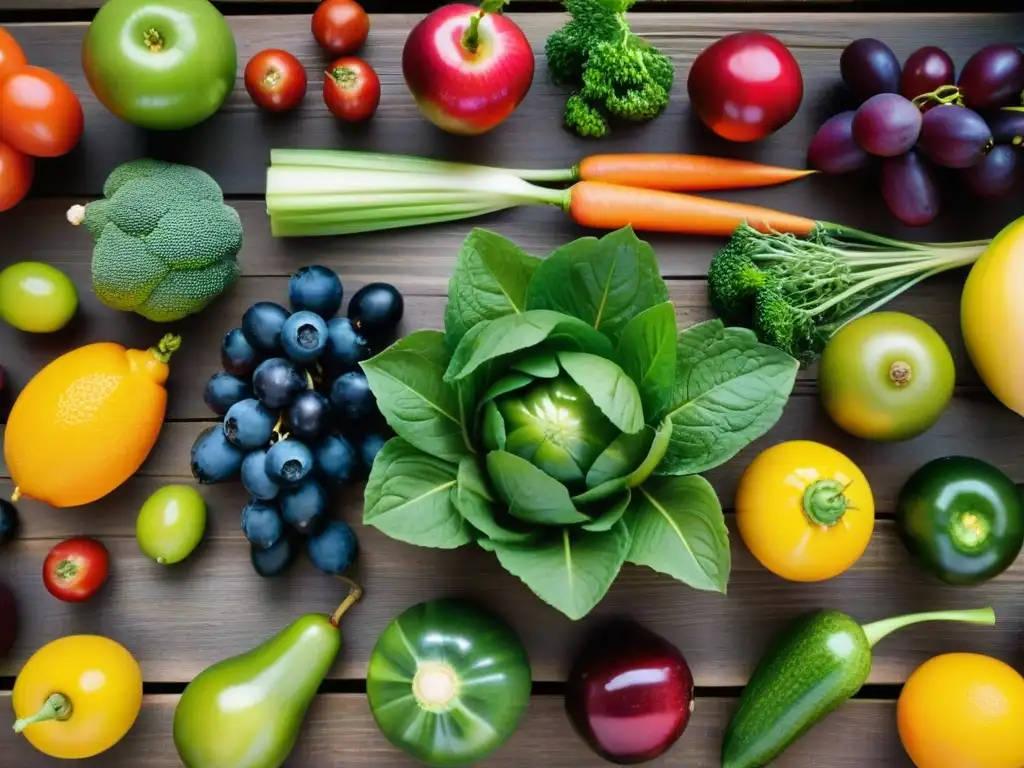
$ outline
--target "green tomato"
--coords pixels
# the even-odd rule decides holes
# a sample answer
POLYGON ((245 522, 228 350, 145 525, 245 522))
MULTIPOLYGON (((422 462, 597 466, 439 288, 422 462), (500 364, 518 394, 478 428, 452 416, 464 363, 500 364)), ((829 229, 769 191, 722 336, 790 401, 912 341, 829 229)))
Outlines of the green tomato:
POLYGON ((920 435, 936 423, 952 397, 955 379, 954 363, 948 346, 933 328, 918 318, 898 312, 876 312, 858 319, 841 328, 829 341, 819 363, 818 383, 822 404, 833 421, 850 434, 866 439, 881 441, 902 441, 920 435))
POLYGON ((395 745, 429 766, 464 766, 480 760, 500 748, 515 732, 530 700, 531 672, 526 652, 514 631, 503 622, 469 602, 450 598, 417 604, 399 615, 382 633, 372 652, 367 674, 367 693, 370 709, 382 733, 395 745))
POLYGON ((88 83, 99 100, 115 115, 131 123, 148 129, 175 130, 190 127, 208 118, 218 110, 234 87, 237 68, 236 42, 226 20, 208 0, 108 0, 98 11, 85 36, 82 55, 83 67, 88 83))
POLYGON ((953 456, 930 461, 911 476, 900 492, 897 505, 897 527, 904 545, 927 568, 945 582, 956 585, 977 584, 991 579, 1005 571, 1015 560, 1024 545, 1024 501, 1017 486, 998 468, 975 458, 953 456))
POLYGON ((144 504, 138 516, 136 528, 137 540, 143 554, 161 564, 173 564, 184 560, 200 542, 205 532, 207 512, 204 500, 195 488, 185 485, 169 485, 161 488, 151 495, 144 504))
POLYGON ((36 333, 47 333, 56 331, 64 327, 74 315, 78 306, 78 296, 74 285, 67 275, 49 264, 37 262, 21 262, 12 265, 0 272, 0 318, 19 330, 36 333))

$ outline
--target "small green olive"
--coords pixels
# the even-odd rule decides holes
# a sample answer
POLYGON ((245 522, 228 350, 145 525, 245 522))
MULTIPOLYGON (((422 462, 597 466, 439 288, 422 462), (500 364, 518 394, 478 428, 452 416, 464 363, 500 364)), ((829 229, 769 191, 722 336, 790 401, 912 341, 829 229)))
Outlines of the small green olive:
POLYGON ((206 506, 202 497, 195 488, 185 485, 168 485, 159 489, 148 498, 137 517, 137 539, 142 553, 161 564, 172 564, 182 561, 194 550, 204 535, 206 523, 206 506))
POLYGON ((65 273, 48 264, 39 262, 18 262, 0 272, 0 318, 19 330, 35 333, 50 333, 62 328, 73 318, 78 306, 78 296, 75 286, 65 273))

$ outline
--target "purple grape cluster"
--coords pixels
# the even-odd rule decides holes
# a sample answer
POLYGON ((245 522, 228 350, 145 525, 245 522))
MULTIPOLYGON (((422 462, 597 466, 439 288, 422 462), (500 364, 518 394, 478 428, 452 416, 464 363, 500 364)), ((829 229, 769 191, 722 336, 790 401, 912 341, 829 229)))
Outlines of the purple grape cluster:
POLYGON ((902 65, 887 44, 869 37, 850 42, 839 58, 842 80, 859 101, 859 107, 833 116, 819 128, 808 149, 809 164, 826 174, 846 174, 881 162, 881 194, 891 212, 903 223, 912 226, 926 225, 938 215, 942 202, 936 167, 951 169, 974 196, 990 199, 1009 195, 1024 173, 1016 151, 1024 139, 1024 54, 1013 44, 992 44, 972 54, 957 78, 953 59, 939 47, 927 46, 912 53, 902 65))
POLYGON ((274 302, 262 301, 247 308, 240 326, 227 332, 221 341, 221 370, 208 381, 203 395, 207 406, 223 420, 201 433, 191 447, 191 471, 200 483, 211 484, 239 479, 251 497, 241 513, 241 527, 250 544, 253 567, 263 577, 280 575, 293 563, 303 542, 313 564, 328 574, 343 574, 359 552, 356 536, 346 523, 327 519, 328 492, 366 475, 389 434, 359 363, 393 340, 404 311, 402 295, 390 284, 374 283, 361 288, 349 301, 347 317, 338 317, 344 290, 337 273, 316 264, 298 270, 288 281, 290 311, 274 302))

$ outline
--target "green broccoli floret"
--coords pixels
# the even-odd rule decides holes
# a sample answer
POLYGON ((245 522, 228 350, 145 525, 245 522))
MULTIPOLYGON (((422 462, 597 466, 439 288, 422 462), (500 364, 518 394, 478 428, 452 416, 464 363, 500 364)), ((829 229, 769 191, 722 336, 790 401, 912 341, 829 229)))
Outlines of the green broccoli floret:
POLYGON ((758 292, 768 282, 768 277, 740 248, 727 246, 712 260, 708 273, 709 302, 716 314, 729 324, 743 323, 751 314, 753 304, 758 292))
POLYGON ((567 127, 584 137, 601 137, 608 133, 608 116, 633 121, 646 121, 658 116, 667 105, 675 74, 671 60, 630 30, 626 15, 635 0, 564 0, 564 4, 571 17, 570 21, 550 35, 545 46, 550 74, 556 83, 574 86, 578 89, 567 101, 564 120, 567 127))
POLYGON ((92 264, 93 291, 104 304, 118 310, 133 311, 155 322, 172 322, 204 309, 240 275, 237 256, 242 244, 242 226, 237 211, 223 203, 223 191, 208 174, 188 166, 147 159, 126 163, 110 174, 104 187, 105 199, 70 209, 67 216, 73 225, 84 224, 95 240, 92 264))

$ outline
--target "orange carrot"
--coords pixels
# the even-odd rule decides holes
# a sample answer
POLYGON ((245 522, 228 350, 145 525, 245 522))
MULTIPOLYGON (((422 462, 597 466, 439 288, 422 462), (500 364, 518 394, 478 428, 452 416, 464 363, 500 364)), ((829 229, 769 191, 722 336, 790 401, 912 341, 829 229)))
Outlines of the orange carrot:
POLYGON ((771 186, 802 178, 817 172, 813 170, 798 170, 733 159, 683 154, 600 154, 585 158, 574 170, 578 181, 600 181, 628 186, 673 191, 703 191, 771 186))
POLYGON ((809 235, 816 225, 815 220, 756 206, 658 190, 642 189, 600 182, 582 181, 570 187, 567 211, 578 224, 596 229, 613 230, 629 225, 640 231, 655 231, 708 236, 730 236, 743 221, 762 232, 774 231, 804 236, 809 235))

